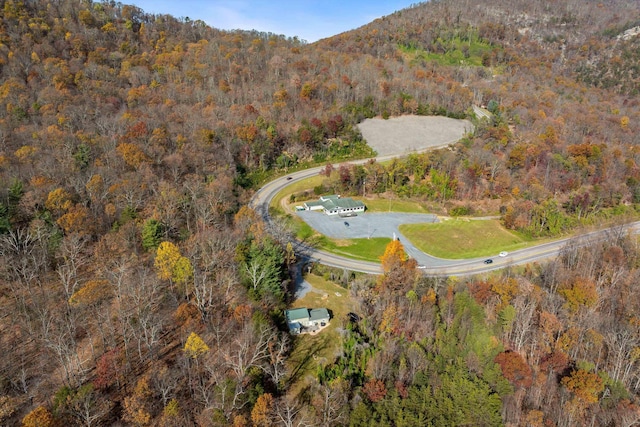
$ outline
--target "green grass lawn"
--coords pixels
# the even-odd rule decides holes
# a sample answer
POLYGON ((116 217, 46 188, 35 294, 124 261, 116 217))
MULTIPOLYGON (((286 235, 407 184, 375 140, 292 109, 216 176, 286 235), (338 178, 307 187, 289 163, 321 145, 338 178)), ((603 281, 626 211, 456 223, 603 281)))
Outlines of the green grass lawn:
POLYGON ((305 278, 314 288, 302 298, 295 301, 290 308, 327 308, 333 316, 328 326, 316 335, 301 334, 295 337, 293 350, 289 360, 290 382, 297 385, 294 389, 299 389, 306 385, 305 378, 309 375, 315 375, 317 368, 333 361, 342 348, 342 339, 338 329, 343 327, 348 312, 353 311, 353 307, 347 290, 333 283, 313 274, 308 274, 305 278))
POLYGON ((534 242, 504 229, 498 220, 473 220, 453 219, 438 223, 416 224, 406 224, 399 227, 401 232, 417 247, 424 252, 437 257, 449 259, 458 259, 497 255, 500 251, 510 251, 529 246, 534 242))
POLYGON ((378 262, 383 254, 387 245, 391 240, 390 238, 352 239, 344 239, 342 240, 325 238, 320 240, 321 244, 321 248, 332 253, 355 259, 367 261, 378 262))
POLYGON ((422 204, 414 201, 400 199, 396 200, 386 199, 373 199, 369 200, 367 199, 362 201, 365 203, 368 212, 388 212, 411 213, 429 213, 422 204))
POLYGON ((290 223, 294 230, 297 239, 314 248, 327 251, 332 253, 354 259, 373 262, 379 262, 379 258, 383 255, 387 244, 390 242, 390 238, 352 239, 332 239, 318 233, 305 222, 297 217, 290 216, 290 223))

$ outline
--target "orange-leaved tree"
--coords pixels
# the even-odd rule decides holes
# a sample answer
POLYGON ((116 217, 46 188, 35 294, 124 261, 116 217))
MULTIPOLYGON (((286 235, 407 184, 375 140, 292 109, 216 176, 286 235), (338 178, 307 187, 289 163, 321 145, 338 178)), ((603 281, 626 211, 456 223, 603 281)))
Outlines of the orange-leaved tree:
POLYGON ((376 403, 382 400, 387 395, 387 390, 385 384, 382 380, 378 379, 372 378, 363 386, 363 391, 367 397, 371 402, 376 403))
POLYGON ((398 239, 393 239, 387 246, 384 253, 380 258, 384 274, 378 279, 377 288, 378 292, 393 291, 391 292, 402 291, 406 291, 411 288, 415 281, 417 276, 416 263, 414 259, 409 259, 404 251, 404 247, 398 239))
POLYGON ((562 378, 561 382, 568 390, 572 392, 577 400, 586 405, 596 403, 599 398, 599 394, 604 391, 604 380, 597 374, 584 369, 576 369, 568 376, 562 378))
POLYGON ((274 401, 272 395, 268 393, 265 393, 259 396, 251 412, 251 417, 254 426, 267 427, 274 425, 273 421, 273 409, 274 401))
POLYGON ((401 240, 394 239, 386 246, 385 251, 381 258, 382 267, 384 272, 387 273, 395 267, 399 266, 407 260, 407 256, 404 250, 404 247, 400 241, 401 240))
POLYGON ((48 427, 53 426, 55 421, 53 416, 49 410, 42 406, 38 406, 24 417, 22 421, 22 426, 27 427, 48 427))
POLYGON ((497 355, 494 360, 500 367, 504 377, 512 383, 516 387, 528 388, 532 382, 532 373, 529 366, 521 355, 516 352, 508 350, 497 355))

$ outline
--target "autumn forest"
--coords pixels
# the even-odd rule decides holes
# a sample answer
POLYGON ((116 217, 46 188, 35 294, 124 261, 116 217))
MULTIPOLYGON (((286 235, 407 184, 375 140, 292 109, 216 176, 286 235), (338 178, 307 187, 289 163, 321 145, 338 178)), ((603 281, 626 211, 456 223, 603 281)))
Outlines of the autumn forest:
POLYGON ((637 238, 617 225, 637 219, 640 202, 640 10, 636 0, 438 0, 417 4, 354 30, 314 43, 256 31, 219 31, 200 21, 153 14, 112 0, 2 0, 0 6, 0 424, 32 426, 583 426, 631 426, 640 423, 640 254, 637 238), (292 224, 283 217, 267 222, 248 206, 253 194, 264 183, 289 171, 322 165, 333 192, 417 201, 440 215, 497 216, 504 228, 532 239, 563 237, 589 229, 614 225, 606 240, 587 246, 569 242, 556 259, 475 277, 426 278, 404 254, 401 244, 392 242, 382 258, 384 275, 371 276, 314 265, 308 269, 340 285, 352 304, 352 316, 332 319, 342 337, 332 357, 318 364, 314 353, 300 363, 300 338, 288 333, 283 311, 290 306, 302 256, 294 251, 292 224), (471 119, 475 129, 450 147, 387 162, 332 167, 348 160, 375 157, 356 126, 364 120, 412 114, 471 119), (485 107, 491 117, 477 118, 473 106, 485 107))

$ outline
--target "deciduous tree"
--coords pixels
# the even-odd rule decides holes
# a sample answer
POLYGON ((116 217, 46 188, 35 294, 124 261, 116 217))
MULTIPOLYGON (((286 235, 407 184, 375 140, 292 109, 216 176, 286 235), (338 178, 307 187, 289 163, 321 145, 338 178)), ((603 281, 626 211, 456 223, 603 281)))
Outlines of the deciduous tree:
POLYGON ((55 421, 53 416, 50 411, 46 408, 42 406, 39 406, 33 410, 25 416, 22 420, 22 427, 53 427, 55 421))
POLYGON ((568 390, 572 392, 579 401, 586 405, 592 404, 598 401, 600 393, 602 393, 604 389, 604 383, 601 377, 594 373, 580 368, 576 368, 567 377, 562 378, 561 382, 568 390))
POLYGON ((209 348, 205 342, 194 332, 192 332, 187 339, 184 346, 184 352, 189 358, 196 359, 209 351, 209 348))
POLYGON ((521 355, 512 351, 507 351, 500 353, 496 356, 495 361, 500 367, 504 376, 516 387, 521 388, 528 388, 532 383, 532 373, 529 366, 521 355))
POLYGON ((257 427, 269 427, 274 425, 274 413, 273 415, 274 407, 274 400, 272 395, 268 393, 265 393, 259 396, 251 412, 251 420, 253 421, 253 425, 257 427))
POLYGON ((363 391, 367 397, 371 402, 376 403, 382 400, 386 396, 387 392, 386 386, 382 380, 378 379, 371 379, 363 386, 363 391))

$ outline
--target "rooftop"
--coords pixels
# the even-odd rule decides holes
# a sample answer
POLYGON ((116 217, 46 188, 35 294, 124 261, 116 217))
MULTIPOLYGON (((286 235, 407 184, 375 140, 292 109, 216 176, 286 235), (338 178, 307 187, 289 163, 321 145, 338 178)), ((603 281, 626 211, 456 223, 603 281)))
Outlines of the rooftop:
POLYGON ((327 210, 331 210, 337 208, 341 208, 346 209, 351 208, 364 207, 364 203, 353 199, 348 197, 343 198, 338 195, 329 195, 325 196, 321 196, 319 201, 312 201, 306 202, 306 206, 323 206, 323 208, 327 210))
POLYGON ((325 308, 319 308, 315 309, 311 309, 309 314, 309 318, 311 321, 315 321, 327 319, 330 317, 327 309, 325 308))
POLYGON ((298 309, 293 309, 285 310, 285 315, 288 322, 295 322, 301 319, 305 319, 305 320, 309 318, 309 310, 306 308, 296 308, 298 309))

